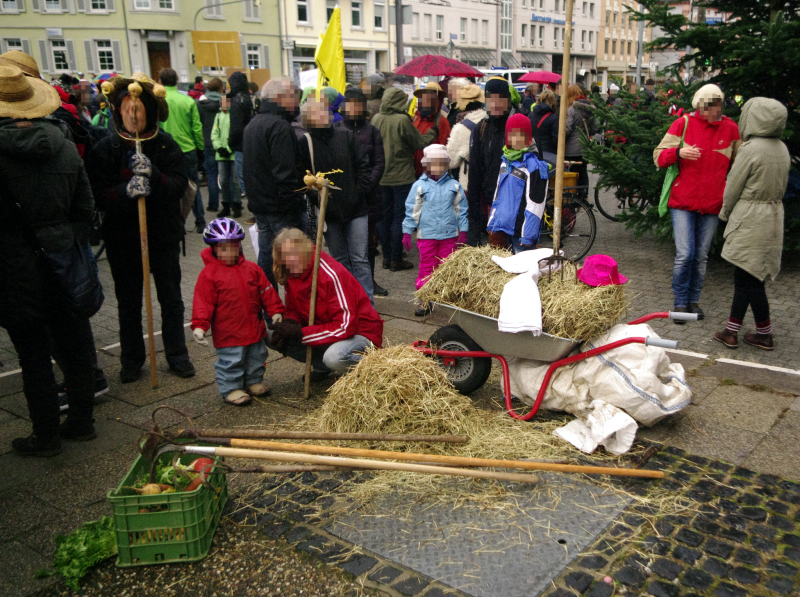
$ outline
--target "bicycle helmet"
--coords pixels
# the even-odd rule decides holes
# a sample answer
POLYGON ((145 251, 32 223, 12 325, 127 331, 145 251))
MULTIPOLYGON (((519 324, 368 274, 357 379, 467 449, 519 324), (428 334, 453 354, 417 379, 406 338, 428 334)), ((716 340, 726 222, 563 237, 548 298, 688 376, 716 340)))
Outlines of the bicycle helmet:
POLYGON ((241 240, 245 239, 245 233, 242 227, 234 220, 230 218, 217 218, 210 223, 205 229, 203 233, 203 238, 206 244, 215 244, 222 241, 241 240))

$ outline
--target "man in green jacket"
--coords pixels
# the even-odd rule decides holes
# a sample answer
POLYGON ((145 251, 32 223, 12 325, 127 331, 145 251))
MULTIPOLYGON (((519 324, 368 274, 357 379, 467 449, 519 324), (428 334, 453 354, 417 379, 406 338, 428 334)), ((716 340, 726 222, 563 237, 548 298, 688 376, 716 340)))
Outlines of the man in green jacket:
POLYGON ((438 135, 438 127, 434 126, 423 135, 417 130, 406 110, 407 96, 400 88, 390 87, 384 93, 379 113, 373 117, 371 123, 380 131, 383 142, 385 155, 385 170, 380 182, 383 195, 382 242, 383 248, 383 268, 398 271, 414 268, 413 264, 402 258, 402 222, 405 216, 405 201, 416 178, 414 167, 414 151, 423 149, 435 141, 438 135))
POLYGON ((188 96, 181 94, 177 89, 177 74, 172 68, 165 68, 159 72, 160 83, 166 88, 166 99, 169 109, 169 118, 160 124, 162 129, 170 134, 177 143, 183 152, 186 160, 188 177, 196 184, 197 190, 193 211, 195 218, 195 229, 196 233, 202 233, 206 226, 203 205, 200 190, 197 151, 203 152, 204 148, 203 131, 198 109, 194 100, 188 96))

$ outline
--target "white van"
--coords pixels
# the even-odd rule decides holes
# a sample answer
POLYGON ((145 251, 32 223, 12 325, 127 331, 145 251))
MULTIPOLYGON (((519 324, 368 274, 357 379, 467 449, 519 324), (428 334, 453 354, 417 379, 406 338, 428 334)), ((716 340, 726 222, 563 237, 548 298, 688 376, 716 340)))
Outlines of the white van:
POLYGON ((487 79, 494 77, 502 77, 509 81, 521 94, 524 91, 528 83, 519 82, 520 77, 529 72, 529 70, 524 68, 512 69, 493 67, 491 68, 478 68, 486 74, 483 78, 479 79, 478 84, 483 88, 487 79))

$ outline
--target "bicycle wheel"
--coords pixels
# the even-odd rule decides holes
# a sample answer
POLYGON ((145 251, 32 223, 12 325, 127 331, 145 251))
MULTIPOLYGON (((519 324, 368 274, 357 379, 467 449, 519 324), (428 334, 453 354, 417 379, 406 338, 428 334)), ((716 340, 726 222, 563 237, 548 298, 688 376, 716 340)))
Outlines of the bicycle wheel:
MULTIPOLYGON (((565 196, 562 201, 561 249, 566 257, 577 261, 586 255, 591 248, 596 237, 596 221, 592 209, 584 200, 565 196)), ((553 248, 553 215, 554 201, 552 197, 547 200, 539 243, 539 247, 553 248)))
POLYGON ((604 197, 601 198, 600 182, 594 189, 594 195, 595 205, 600 213, 609 220, 615 221, 619 221, 619 215, 625 208, 625 200, 609 189, 603 189, 603 193, 604 197))

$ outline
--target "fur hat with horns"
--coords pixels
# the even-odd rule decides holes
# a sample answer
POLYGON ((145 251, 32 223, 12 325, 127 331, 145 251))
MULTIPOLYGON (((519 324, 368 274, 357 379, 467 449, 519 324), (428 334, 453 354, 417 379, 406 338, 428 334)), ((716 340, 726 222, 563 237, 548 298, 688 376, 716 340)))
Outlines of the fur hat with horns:
POLYGON ((156 83, 145 74, 137 71, 129 79, 118 75, 102 82, 102 92, 107 97, 111 107, 117 131, 122 137, 132 140, 133 136, 126 131, 123 125, 120 109, 122 102, 130 93, 135 83, 141 89, 139 98, 145 108, 146 116, 146 126, 143 136, 147 138, 156 135, 158 128, 158 122, 162 122, 167 120, 169 113, 168 105, 166 101, 166 90, 163 85, 156 83))

